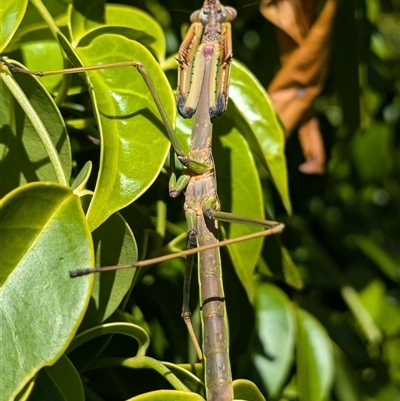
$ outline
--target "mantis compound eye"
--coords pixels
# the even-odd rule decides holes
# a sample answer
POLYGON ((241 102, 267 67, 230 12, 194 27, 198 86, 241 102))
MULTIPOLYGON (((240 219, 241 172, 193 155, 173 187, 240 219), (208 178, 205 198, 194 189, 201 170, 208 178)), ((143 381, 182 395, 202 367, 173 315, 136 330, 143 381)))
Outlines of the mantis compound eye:
POLYGON ((209 21, 209 12, 203 9, 200 11, 199 18, 200 22, 204 25, 206 25, 209 21))
POLYGON ((237 14, 237 12, 234 8, 230 7, 224 7, 224 9, 226 16, 226 21, 231 21, 236 18, 237 14))

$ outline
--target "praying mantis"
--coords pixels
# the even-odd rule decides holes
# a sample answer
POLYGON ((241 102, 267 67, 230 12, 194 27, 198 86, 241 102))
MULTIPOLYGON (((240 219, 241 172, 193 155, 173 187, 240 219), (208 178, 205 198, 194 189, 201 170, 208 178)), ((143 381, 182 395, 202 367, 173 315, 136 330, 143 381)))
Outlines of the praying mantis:
MULTIPOLYGON (((283 224, 271 221, 234 215, 220 211, 221 207, 218 196, 214 162, 211 149, 214 119, 224 112, 227 106, 232 54, 232 47, 230 33, 230 22, 237 16, 234 8, 222 6, 218 0, 206 0, 202 9, 192 14, 191 19, 192 25, 180 48, 178 55, 179 73, 177 96, 178 109, 181 115, 186 118, 193 117, 190 152, 186 154, 175 132, 144 63, 137 61, 121 62, 73 68, 61 72, 66 73, 84 72, 133 66, 139 71, 149 90, 159 112, 176 156, 183 166, 183 172, 177 181, 173 174, 169 186, 170 197, 177 197, 181 192, 185 192, 185 212, 188 229, 188 247, 186 269, 182 314, 200 359, 204 360, 206 395, 208 401, 233 400, 232 378, 229 357, 229 338, 220 259, 218 247, 246 238, 218 242, 218 221, 237 222, 262 226, 267 229, 256 235, 265 236, 280 233, 284 228, 283 224), (196 254, 198 254, 201 311, 203 330, 203 347, 198 346, 191 323, 189 307, 189 289, 191 272, 196 262, 196 254)), ((82 269, 71 272, 73 276, 114 269, 115 268, 82 269)), ((16 68, 5 59, 0 58, 4 65, 17 72, 28 73, 24 69, 16 68)), ((60 70, 47 73, 32 73, 40 76, 59 74, 60 70)), ((125 267, 138 267, 146 265, 146 262, 137 262, 125 267)))

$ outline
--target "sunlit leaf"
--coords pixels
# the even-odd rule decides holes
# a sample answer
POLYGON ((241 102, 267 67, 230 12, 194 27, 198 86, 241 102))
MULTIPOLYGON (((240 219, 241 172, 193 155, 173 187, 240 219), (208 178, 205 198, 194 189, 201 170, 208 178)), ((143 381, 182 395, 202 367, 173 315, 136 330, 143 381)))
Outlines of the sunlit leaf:
POLYGON ((22 20, 27 7, 28 1, 26 0, 21 0, 17 1, 11 0, 3 0, 0 4, 0 24, 1 28, 0 33, 0 53, 2 53, 5 48, 10 41, 17 29, 22 20))
POLYGON ((260 401, 265 401, 265 398, 255 384, 248 380, 238 379, 233 382, 234 395, 234 399, 237 400, 260 401))
POLYGON ((79 199, 69 188, 54 184, 34 183, 22 187, 8 194, 1 202, 0 229, 0 237, 8 239, 2 242, 1 260, 2 286, 0 290, 1 306, 2 346, 0 350, 1 375, 0 384, 2 395, 6 400, 16 395, 41 367, 52 364, 60 357, 67 347, 79 325, 88 302, 93 278, 88 276, 78 280, 72 280, 68 273, 78 265, 87 267, 93 264, 93 252, 91 238, 79 199))
MULTIPOLYGON (((138 72, 132 67, 103 70, 89 74, 94 88, 93 99, 99 123, 99 127, 102 138, 102 153, 99 177, 92 202, 88 212, 88 220, 92 231, 113 213, 128 205, 143 193, 156 178, 167 156, 169 145, 163 124, 159 120, 159 115, 149 92, 138 72)), ((124 60, 140 60, 149 72, 171 120, 174 121, 175 109, 172 91, 162 71, 149 52, 142 46, 119 35, 104 35, 93 40, 88 46, 78 48, 77 53, 86 66, 124 60), (113 49, 105 55, 103 48, 113 49)))
POLYGON ((236 106, 238 111, 251 129, 247 134, 246 138, 255 154, 270 174, 273 182, 279 193, 287 212, 291 214, 291 206, 288 189, 288 181, 285 154, 284 156, 285 136, 274 109, 265 90, 247 68, 235 61, 233 65, 230 90, 230 95, 232 100, 236 106))

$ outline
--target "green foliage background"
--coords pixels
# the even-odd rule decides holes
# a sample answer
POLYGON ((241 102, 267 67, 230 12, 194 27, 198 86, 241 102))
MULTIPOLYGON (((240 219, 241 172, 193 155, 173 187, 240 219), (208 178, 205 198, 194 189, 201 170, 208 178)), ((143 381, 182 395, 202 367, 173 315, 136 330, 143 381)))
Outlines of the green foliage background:
MULTIPOLYGON (((330 71, 326 88, 315 105, 328 155, 327 172, 324 176, 306 176, 297 171, 303 157, 295 133, 286 141, 287 182, 284 158, 278 154, 274 164, 271 148, 283 145, 283 135, 266 99, 234 88, 228 114, 216 122, 215 154, 221 200, 225 211, 256 212, 287 224, 282 237, 241 245, 240 251, 221 251, 231 339, 230 353, 234 379, 247 379, 257 384, 259 391, 247 381, 235 382, 235 398, 250 400, 284 400, 391 401, 400 399, 400 253, 399 249, 400 153, 399 133, 400 117, 400 4, 394 0, 351 0, 341 2, 335 26, 330 71), (269 129, 256 124, 244 100, 253 96, 256 105, 267 105, 256 112, 268 119, 269 129), (285 191, 288 182, 293 213, 285 191), (266 137, 269 148, 259 145, 266 137)), ((164 163, 168 148, 161 122, 147 116, 127 126, 116 117, 135 96, 148 97, 130 115, 140 114, 141 108, 155 109, 136 71, 123 69, 105 78, 121 86, 110 91, 94 74, 89 77, 97 95, 93 112, 84 82, 73 76, 68 98, 60 108, 68 129, 45 91, 32 77, 13 74, 18 86, 5 77, 1 89, 1 214, 0 218, 1 306, 0 400, 14 399, 53 400, 202 399, 202 374, 180 317, 184 263, 180 259, 153 267, 70 280, 67 271, 82 267, 122 264, 176 251, 185 248, 185 225, 181 202, 167 198, 168 173, 164 163), (48 131, 48 147, 43 150, 43 142, 24 116, 36 109, 48 131), (21 111, 13 100, 17 93, 25 94, 28 110, 21 111), (131 171, 140 172, 140 178, 118 188, 120 177, 139 177, 131 171), (99 170, 102 190, 92 194, 99 170), (137 129, 151 136, 132 139, 137 129), (128 98, 119 98, 129 84, 128 98)), ((156 56, 174 88, 176 76, 173 59, 166 58, 163 46, 166 41, 167 56, 174 55, 191 11, 187 2, 141 0, 132 4, 154 17, 164 30, 142 14, 134 30, 126 28, 130 17, 126 10, 111 9, 109 24, 124 25, 118 33, 137 40, 156 56)), ((238 18, 233 22, 234 54, 266 86, 280 66, 273 27, 259 15, 257 5, 233 1, 228 4, 238 9, 238 18)), ((46 25, 30 4, 18 31, 10 30, 11 42, 2 43, 2 53, 36 70, 62 68, 59 48, 46 25)), ((168 83, 153 57, 139 46, 115 39, 89 51, 75 50, 85 64, 104 63, 128 58, 144 61, 151 74, 173 120, 175 114, 173 97, 168 83)), ((101 0, 77 10, 72 19, 75 34, 63 47, 74 63, 74 46, 89 32, 99 29, 88 41, 101 35, 101 0)), ((14 7, 23 11, 26 2, 3 1, 1 5, 2 41, 8 34, 10 18, 14 7)), ((47 1, 47 7, 66 36, 66 2, 47 1)), ((255 89, 253 78, 237 65, 232 80, 255 89)), ((63 93, 61 77, 41 79, 50 93, 63 93)), ((195 325, 200 332, 196 285, 191 294, 195 325)), ((230 238, 244 233, 226 225, 222 234, 230 238)), ((187 138, 188 126, 178 120, 180 139, 187 138)), ((199 1, 189 4, 193 9, 202 5, 199 1)))

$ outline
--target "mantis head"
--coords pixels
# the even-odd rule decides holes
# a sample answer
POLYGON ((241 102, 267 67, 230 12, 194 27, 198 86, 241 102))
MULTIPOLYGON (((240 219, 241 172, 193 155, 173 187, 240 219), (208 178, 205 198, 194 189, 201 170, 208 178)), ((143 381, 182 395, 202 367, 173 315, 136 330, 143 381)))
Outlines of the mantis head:
POLYGON ((222 23, 232 21, 236 17, 237 13, 235 9, 231 7, 221 5, 220 0, 205 0, 202 8, 196 11, 192 14, 190 18, 191 22, 200 21, 203 25, 207 25, 211 21, 222 23))

